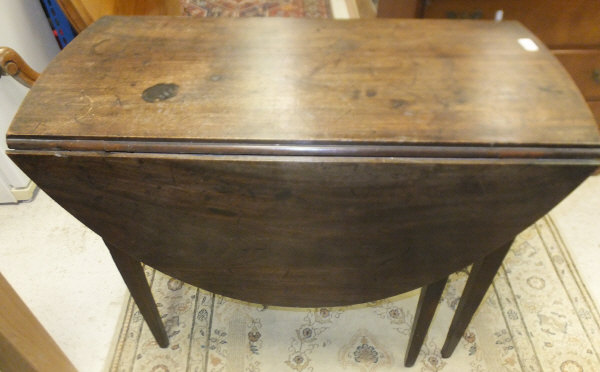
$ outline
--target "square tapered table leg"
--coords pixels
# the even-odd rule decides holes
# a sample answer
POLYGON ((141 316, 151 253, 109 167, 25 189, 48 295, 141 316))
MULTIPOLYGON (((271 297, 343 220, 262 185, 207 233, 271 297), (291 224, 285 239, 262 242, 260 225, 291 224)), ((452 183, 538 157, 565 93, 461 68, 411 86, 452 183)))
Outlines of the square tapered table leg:
POLYGON ((421 291, 412 328, 409 342, 405 357, 405 366, 409 367, 414 364, 421 348, 425 337, 447 281, 447 277, 423 287, 421 291))
POLYGON ((141 263, 109 244, 105 242, 117 267, 148 326, 160 347, 165 348, 169 346, 169 340, 145 275, 141 263))
POLYGON ((450 357, 471 320, 476 310, 482 301, 484 296, 492 282, 504 258, 512 244, 513 240, 486 256, 481 260, 474 263, 468 278, 467 282, 451 324, 444 344, 441 353, 444 358, 450 357))

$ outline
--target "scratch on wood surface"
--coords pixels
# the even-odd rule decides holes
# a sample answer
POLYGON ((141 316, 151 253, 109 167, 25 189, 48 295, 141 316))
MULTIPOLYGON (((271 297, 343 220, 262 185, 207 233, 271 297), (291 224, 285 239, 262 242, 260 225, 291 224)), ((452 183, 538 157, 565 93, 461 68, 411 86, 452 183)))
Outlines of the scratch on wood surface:
POLYGON ((38 128, 41 124, 42 123, 38 121, 35 125, 32 131, 32 133, 36 133, 36 132, 38 128))
POLYGON ((177 185, 177 181, 172 167, 169 167, 169 171, 171 179, 173 185, 177 185))
POLYGON ((335 119, 334 122, 338 122, 342 120, 345 117, 352 112, 352 109, 349 109, 347 110, 335 119))
POLYGON ((326 67, 328 63, 326 62, 321 64, 320 64, 311 70, 311 71, 308 75, 308 77, 312 77, 325 67, 326 67))
POLYGON ((81 91, 79 99, 79 101, 87 101, 87 109, 85 113, 81 115, 75 115, 74 118, 75 121, 78 122, 88 116, 91 112, 92 111, 94 102, 92 98, 86 94, 85 93, 84 91, 81 91))
POLYGON ((329 65, 334 68, 338 66, 342 59, 342 57, 338 58, 333 61, 326 61, 317 65, 318 66, 314 67, 308 75, 308 77, 312 77, 329 65))
POLYGON ((97 55, 101 55, 103 53, 97 49, 106 42, 110 40, 111 39, 104 39, 94 44, 93 45, 91 49, 92 53, 97 55))

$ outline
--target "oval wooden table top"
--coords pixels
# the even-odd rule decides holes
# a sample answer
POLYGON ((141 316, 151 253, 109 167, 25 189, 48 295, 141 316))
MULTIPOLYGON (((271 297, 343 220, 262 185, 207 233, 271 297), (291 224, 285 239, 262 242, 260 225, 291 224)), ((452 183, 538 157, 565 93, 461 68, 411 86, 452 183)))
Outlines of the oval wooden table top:
POLYGON ((600 137, 591 113, 570 77, 556 59, 531 33, 516 22, 401 20, 216 19, 164 17, 105 17, 86 29, 46 69, 30 91, 7 133, 11 157, 51 196, 114 247, 165 272, 203 288, 255 302, 295 305, 346 304, 382 298, 435 281, 500 247, 550 209, 587 176, 600 159, 600 137), (252 280, 254 284, 244 289, 237 284, 252 280), (300 294, 307 282, 314 289, 300 294))
MULTIPOLYGON (((231 153, 264 153, 266 145, 289 146, 292 153, 295 145, 452 145, 482 147, 515 146, 587 148, 600 145, 600 138, 589 109, 566 71, 536 37, 516 22, 392 20, 213 19, 154 17, 104 17, 80 34, 47 68, 26 98, 7 135, 12 148, 103 149, 169 153, 186 144, 177 152, 228 153, 222 146, 229 143, 231 153), (519 40, 524 40, 538 50, 528 51, 519 40), (35 145, 24 140, 36 138, 35 145)), ((466 153, 478 158, 483 155, 475 150, 466 153)))

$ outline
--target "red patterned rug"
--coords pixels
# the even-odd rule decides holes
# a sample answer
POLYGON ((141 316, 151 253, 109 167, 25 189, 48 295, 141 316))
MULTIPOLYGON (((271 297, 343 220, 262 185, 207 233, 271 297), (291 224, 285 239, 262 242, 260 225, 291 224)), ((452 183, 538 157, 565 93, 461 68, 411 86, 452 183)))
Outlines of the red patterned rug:
POLYGON ((192 16, 207 17, 250 17, 254 16, 261 17, 296 17, 319 18, 331 18, 331 12, 329 0, 180 0, 183 7, 184 14, 192 16))

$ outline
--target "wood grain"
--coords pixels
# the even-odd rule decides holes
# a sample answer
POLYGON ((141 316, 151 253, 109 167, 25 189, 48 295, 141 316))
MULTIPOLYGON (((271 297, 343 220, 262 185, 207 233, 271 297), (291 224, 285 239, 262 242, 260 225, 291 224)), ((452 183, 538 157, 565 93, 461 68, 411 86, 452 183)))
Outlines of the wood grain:
MULTIPOLYGON (((464 18, 471 18, 476 12, 482 19, 493 19, 497 10, 503 10, 505 20, 518 20, 531 30, 545 43, 552 49, 593 48, 600 48, 600 27, 598 27, 600 16, 600 2, 596 0, 571 0, 567 2, 559 1, 535 0, 522 0, 518 1, 504 0, 431 0, 426 2, 424 13, 425 18, 445 18, 449 17, 464 18)), ((402 2, 411 2, 414 0, 398 0, 402 2)))
POLYGON ((39 77, 39 73, 32 69, 22 58, 17 52, 10 48, 0 46, 0 75, 7 75, 11 76, 20 83, 26 87, 30 88, 39 77))
MULTIPOLYGON (((555 55, 571 75, 584 96, 588 100, 600 100, 600 48, 593 50, 560 50, 552 51, 555 55)), ((600 15, 598 19, 600 23, 600 15)))
POLYGON ((590 107, 593 113, 597 123, 600 128, 600 101, 591 101, 587 103, 590 107))
POLYGON ((585 178, 596 167, 540 161, 539 165, 495 160, 471 160, 309 157, 187 156, 181 155, 51 152, 13 152, 9 156, 57 202, 111 244, 136 259, 193 285, 227 296, 258 303, 294 306, 347 305, 389 297, 430 283, 478 260, 542 216, 585 178))
MULTIPOLYGON (((90 25, 97 19, 95 16, 98 9, 95 7, 90 8, 85 0, 56 0, 70 23, 77 32, 81 32, 90 25)), ((106 8, 101 10, 105 16, 109 8, 106 8)), ((97 5, 101 5, 99 0, 97 5)))
POLYGON ((0 369, 4 372, 48 372, 55 371, 76 372, 75 368, 52 338, 2 275, 0 275, 0 369))
POLYGON ((59 5, 77 32, 81 32, 95 21, 104 16, 111 15, 174 15, 172 16, 182 15, 182 9, 178 0, 57 0, 59 5))
POLYGON ((406 20, 353 20, 345 21, 290 19, 207 19, 155 17, 105 17, 85 31, 53 61, 31 91, 9 130, 8 140, 32 137, 60 140, 86 139, 188 142, 200 141, 219 142, 331 143, 448 144, 510 145, 519 144, 586 146, 600 142, 590 111, 583 103, 583 98, 558 61, 540 43, 540 52, 526 52, 515 40, 523 37, 536 38, 516 22, 469 22, 406 20), (143 101, 142 92, 158 84, 177 84, 177 95, 153 103, 143 101))
POLYGON ((424 0, 378 0, 377 17, 382 18, 422 18, 424 9, 424 0))

